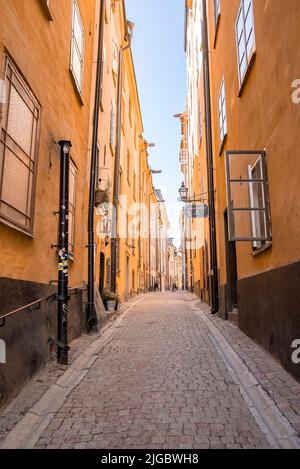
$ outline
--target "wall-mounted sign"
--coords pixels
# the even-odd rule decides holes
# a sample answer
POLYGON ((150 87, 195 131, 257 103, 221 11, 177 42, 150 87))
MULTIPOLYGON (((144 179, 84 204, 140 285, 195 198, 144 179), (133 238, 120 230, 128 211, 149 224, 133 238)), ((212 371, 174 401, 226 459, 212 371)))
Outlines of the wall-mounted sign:
POLYGON ((209 209, 208 205, 204 204, 196 203, 188 203, 190 204, 186 204, 185 211, 185 217, 188 218, 207 218, 209 215, 209 209))

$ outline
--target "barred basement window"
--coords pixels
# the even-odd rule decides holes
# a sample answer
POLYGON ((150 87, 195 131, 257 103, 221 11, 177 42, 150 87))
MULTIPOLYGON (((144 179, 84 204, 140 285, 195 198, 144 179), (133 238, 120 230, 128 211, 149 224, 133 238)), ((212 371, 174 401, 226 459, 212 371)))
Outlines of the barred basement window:
POLYGON ((6 223, 32 234, 33 228, 34 209, 37 168, 38 146, 39 126, 41 110, 39 103, 10 59, 6 55, 5 76, 4 80, 7 102, 2 105, 0 152, 0 218, 6 223))
POLYGON ((83 84, 83 75, 84 53, 84 44, 85 36, 83 23, 79 8, 76 0, 73 0, 72 21, 72 30, 71 49, 71 53, 70 68, 74 78, 76 86, 81 96, 83 84))
POLYGON ((267 243, 272 240, 272 235, 268 181, 267 170, 266 155, 264 151, 227 151, 226 156, 227 196, 228 197, 229 229, 229 241, 252 241, 253 250, 259 250, 267 243))
POLYGON ((253 4, 252 0, 242 0, 241 3, 236 23, 236 36, 237 46, 238 60, 239 82, 241 86, 245 77, 252 58, 255 52, 255 38, 254 21, 253 4))

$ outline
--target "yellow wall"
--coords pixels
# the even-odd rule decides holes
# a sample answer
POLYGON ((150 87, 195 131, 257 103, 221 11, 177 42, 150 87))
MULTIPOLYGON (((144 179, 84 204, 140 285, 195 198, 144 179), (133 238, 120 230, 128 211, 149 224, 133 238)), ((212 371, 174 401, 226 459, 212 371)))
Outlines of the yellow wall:
POLYGON ((83 279, 83 259, 82 252, 85 248, 84 233, 85 228, 84 193, 86 186, 87 161, 89 154, 88 144, 89 116, 95 12, 95 1, 78 0, 85 31, 85 46, 82 102, 75 88, 69 68, 70 56, 72 1, 51 2, 51 13, 54 21, 49 21, 42 6, 42 2, 33 0, 12 0, 1 2, 0 57, 0 73, 2 78, 4 71, 4 48, 7 50, 40 103, 42 109, 34 225, 33 238, 0 223, 0 244, 1 276, 46 284, 57 278, 57 255, 51 244, 57 244, 58 218, 52 214, 59 209, 59 151, 55 143, 61 139, 70 139, 73 145, 71 155, 78 169, 77 182, 75 260, 70 267, 70 283, 74 286, 81 286, 83 279))
MULTIPOLYGON (((149 205, 149 194, 154 192, 152 178, 148 164, 147 146, 142 136, 143 132, 143 126, 133 60, 131 50, 127 49, 123 54, 122 113, 120 163, 120 193, 118 215, 119 255, 119 270, 117 274, 117 291, 120 297, 121 301, 148 288, 149 260, 148 214, 141 216, 141 223, 140 230, 147 234, 141 240, 138 235, 139 227, 136 223, 136 240, 129 231, 129 238, 126 237, 126 224, 128 210, 128 225, 132 226, 134 214, 138 215, 139 211, 133 212, 133 204, 144 203, 147 209, 149 205)), ((110 180, 110 202, 113 203, 113 189, 115 158, 115 146, 110 146, 110 135, 111 103, 113 103, 117 117, 117 98, 118 76, 113 70, 113 44, 115 43, 118 51, 128 43, 124 40, 127 30, 125 12, 123 2, 118 2, 113 9, 110 2, 106 2, 106 8, 104 38, 104 63, 102 103, 99 127, 99 146, 100 150, 99 163, 99 171, 100 189, 106 189, 108 180, 110 180)), ((101 252, 105 255, 105 261, 110 263, 111 251, 111 240, 98 236, 96 254, 96 285, 99 285, 100 259, 101 252)), ((104 284, 105 290, 110 290, 110 280, 111 272, 106 267, 104 284)), ((96 226, 101 220, 101 216, 96 212, 96 226)))
POLYGON ((284 2, 284 9, 290 13, 282 16, 282 2, 253 0, 256 43, 256 57, 242 94, 239 98, 239 88, 235 34, 235 26, 240 0, 233 0, 229 2, 221 2, 221 14, 215 49, 213 45, 215 35, 212 2, 208 2, 210 31, 213 123, 218 213, 217 225, 218 232, 219 261, 221 272, 220 283, 226 283, 226 268, 223 213, 227 206, 226 195, 224 150, 266 150, 267 158, 273 235, 273 247, 258 256, 252 256, 252 247, 250 242, 237 242, 238 274, 240 279, 300 260, 300 232, 298 191, 299 185, 300 163, 294 152, 300 145, 299 129, 300 119, 300 106, 292 103, 292 82, 299 76, 300 50, 295 46, 299 33, 299 0, 288 0, 284 2), (225 78, 228 131, 227 141, 220 157, 220 149, 217 104, 218 95, 223 74, 225 78), (280 30, 278 26, 278 18, 280 18, 280 30))

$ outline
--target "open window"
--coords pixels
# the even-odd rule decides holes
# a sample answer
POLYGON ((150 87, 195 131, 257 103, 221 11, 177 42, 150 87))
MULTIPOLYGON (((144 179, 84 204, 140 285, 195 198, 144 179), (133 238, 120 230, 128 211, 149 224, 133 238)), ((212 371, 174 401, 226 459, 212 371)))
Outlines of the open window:
POLYGON ((228 151, 226 154, 226 172, 227 188, 229 223, 229 241, 251 241, 254 250, 258 250, 271 241, 272 237, 268 182, 267 174, 266 155, 264 151, 228 151))

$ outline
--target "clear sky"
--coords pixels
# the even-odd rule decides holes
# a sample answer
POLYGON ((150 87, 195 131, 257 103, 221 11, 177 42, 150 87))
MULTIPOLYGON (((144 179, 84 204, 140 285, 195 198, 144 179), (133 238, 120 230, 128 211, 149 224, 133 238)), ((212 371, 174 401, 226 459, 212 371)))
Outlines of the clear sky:
POLYGON ((170 237, 174 237, 176 244, 180 245, 179 226, 178 221, 181 205, 177 201, 179 188, 182 180, 179 163, 180 133, 180 122, 172 116, 184 111, 186 100, 186 71, 184 47, 184 0, 125 0, 128 20, 135 22, 135 29, 132 49, 135 63, 144 127, 144 136, 148 142, 156 142, 156 147, 150 150, 149 164, 154 169, 160 169, 164 172, 160 175, 154 175, 155 188, 162 188, 171 225, 170 237))

